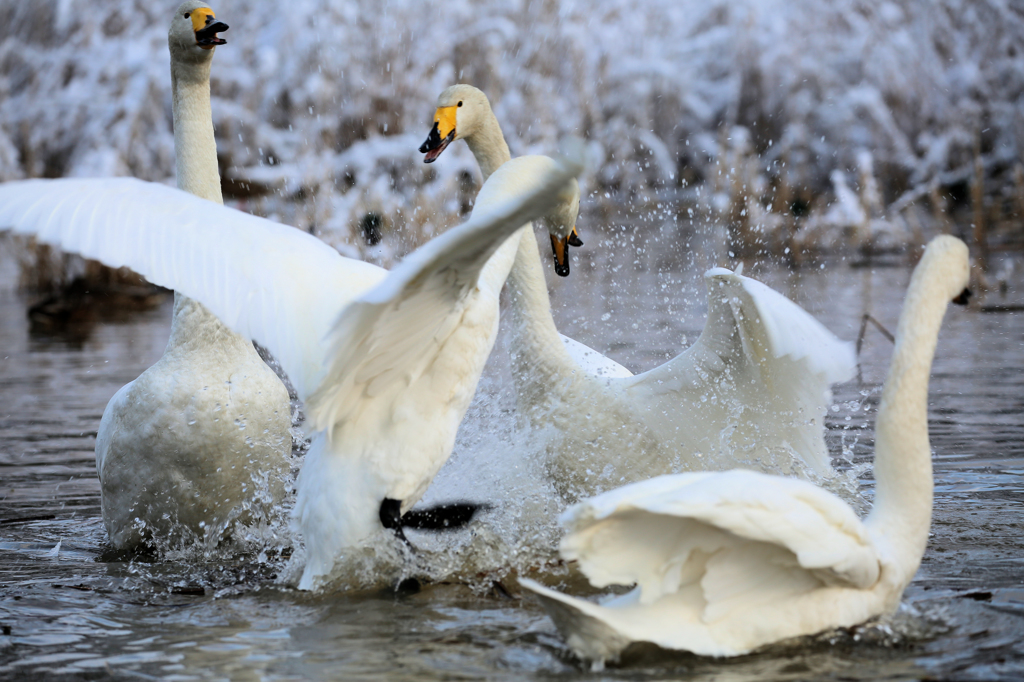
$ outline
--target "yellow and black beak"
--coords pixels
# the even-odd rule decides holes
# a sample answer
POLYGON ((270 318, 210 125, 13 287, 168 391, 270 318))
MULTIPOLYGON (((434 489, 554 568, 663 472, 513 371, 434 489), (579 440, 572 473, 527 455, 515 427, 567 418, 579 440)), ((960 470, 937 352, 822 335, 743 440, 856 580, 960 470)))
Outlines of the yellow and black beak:
POLYGON ((419 151, 425 154, 424 163, 432 163, 454 139, 456 134, 456 112, 457 106, 449 106, 447 107, 440 107, 436 110, 433 127, 430 132, 426 141, 420 146, 419 151))
POLYGON ((192 11, 190 15, 198 46, 204 49, 212 49, 216 46, 226 44, 226 40, 217 36, 217 33, 228 30, 228 25, 216 19, 212 9, 204 7, 192 11))
POLYGON ((567 243, 574 247, 582 247, 584 244, 579 235, 575 226, 574 226, 571 231, 567 238, 567 243))
POLYGON ((550 235, 554 257, 555 271, 557 275, 564 277, 570 275, 569 254, 569 246, 580 247, 584 244, 574 226, 566 238, 559 238, 554 235, 550 235))
POLYGON ((550 235, 554 258, 554 265, 556 274, 562 277, 566 277, 570 274, 569 255, 569 242, 568 238, 560 238, 554 235, 550 235))

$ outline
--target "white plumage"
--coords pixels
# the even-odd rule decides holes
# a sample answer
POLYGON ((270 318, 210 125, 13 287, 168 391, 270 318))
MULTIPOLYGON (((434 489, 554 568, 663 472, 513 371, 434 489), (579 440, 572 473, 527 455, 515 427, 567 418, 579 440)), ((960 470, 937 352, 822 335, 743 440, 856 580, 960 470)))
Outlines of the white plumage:
POLYGON ((307 556, 300 588, 317 587, 346 548, 357 546, 382 527, 379 512, 383 499, 400 500, 403 513, 417 501, 451 452, 456 432, 496 336, 499 292, 514 254, 503 242, 530 220, 546 214, 559 204, 564 185, 579 167, 545 158, 543 162, 512 164, 483 188, 471 221, 429 242, 391 272, 342 257, 322 242, 297 230, 220 206, 163 186, 128 179, 29 181, 0 185, 0 224, 114 266, 128 266, 155 282, 199 301, 236 331, 265 345, 278 359, 306 403, 310 426, 316 432, 299 478, 295 517, 306 542, 307 556))
POLYGON ((807 482, 743 470, 665 476, 626 486, 585 501, 568 510, 561 519, 568 530, 560 549, 597 586, 636 584, 632 591, 599 604, 558 593, 524 578, 520 583, 537 594, 577 655, 598 662, 616 657, 629 643, 642 641, 711 656, 739 655, 776 641, 858 623, 895 609, 902 593, 918 568, 928 536, 932 499, 932 473, 927 428, 928 375, 946 303, 964 290, 969 276, 966 246, 954 237, 938 237, 929 246, 912 279, 899 324, 896 347, 885 385, 876 428, 875 476, 877 484, 874 510, 862 521, 841 499, 807 482))
MULTIPOLYGON (((563 497, 572 501, 623 484, 678 470, 723 469, 742 465, 770 471, 832 473, 824 438, 824 413, 831 399, 830 384, 851 379, 856 366, 852 343, 841 341, 796 304, 760 282, 719 267, 705 274, 708 291, 708 319, 698 342, 668 363, 637 376, 599 353, 557 333, 533 234, 523 233, 509 278, 512 362, 520 422, 547 435, 544 443, 550 476, 563 497)), ((439 142, 426 158, 431 161, 453 140, 465 139, 486 178, 510 159, 508 148, 486 96, 477 88, 462 84, 447 88, 438 98, 434 129, 421 151, 439 142)))
MULTIPOLYGON (((289 471, 291 412, 287 390, 246 339, 232 332, 197 301, 176 293, 170 339, 161 359, 114 395, 104 411, 96 438, 96 464, 100 482, 102 516, 112 545, 126 549, 145 541, 162 547, 192 536, 214 543, 233 518, 250 519, 251 502, 276 503, 284 496, 284 478, 289 471)), ((176 193, 206 207, 222 202, 210 105, 209 80, 214 46, 225 42, 216 33, 227 29, 202 2, 187 0, 176 9, 169 32, 177 184, 182 189, 204 199, 176 193)), ((14 186, 25 190, 7 193, 7 209, 23 212, 46 233, 44 238, 72 250, 95 255, 108 248, 120 265, 160 246, 139 237, 151 214, 113 197, 111 203, 89 193, 102 185, 96 183, 53 185, 56 192, 38 201, 50 186, 37 182, 14 186), (112 218, 133 229, 114 234, 105 231, 112 218), (70 219, 77 228, 47 221, 52 211, 70 219)), ((113 186, 131 192, 135 186, 113 180, 113 186)), ((200 276, 217 277, 219 270, 203 270, 200 276)), ((180 214, 170 216, 169 226, 176 227, 180 214)), ((221 282, 208 282, 210 288, 222 287, 221 282)))

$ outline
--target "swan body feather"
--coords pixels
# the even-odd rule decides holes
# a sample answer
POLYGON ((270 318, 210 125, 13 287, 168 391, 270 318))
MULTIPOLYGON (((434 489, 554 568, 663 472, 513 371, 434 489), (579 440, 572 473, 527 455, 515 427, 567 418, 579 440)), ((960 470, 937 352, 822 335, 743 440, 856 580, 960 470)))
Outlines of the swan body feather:
POLYGON ((586 345, 572 338, 559 334, 566 351, 576 365, 589 374, 600 378, 624 378, 633 376, 632 372, 620 364, 586 345))
POLYGON ((708 319, 698 340, 675 359, 639 375, 612 374, 604 376, 588 370, 556 343, 545 290, 511 273, 514 365, 520 419, 532 429, 546 429, 547 471, 564 499, 575 500, 608 488, 679 470, 724 469, 737 466, 829 476, 832 472, 824 437, 824 415, 831 398, 830 384, 851 379, 856 365, 852 344, 838 339, 799 306, 766 285, 721 267, 705 273, 708 296, 708 319))
MULTIPOLYGON (((128 549, 143 542, 166 546, 189 536, 216 543, 231 519, 249 520, 253 513, 264 513, 284 496, 284 478, 289 471, 291 413, 288 393, 280 380, 260 358, 249 341, 231 331, 198 302, 176 293, 170 335, 166 350, 158 362, 117 392, 103 412, 96 439, 96 464, 100 483, 102 516, 112 545, 128 549)), ((214 46, 226 42, 216 34, 229 28, 215 18, 213 10, 196 0, 186 0, 176 10, 167 36, 170 53, 177 184, 180 189, 217 204, 222 203, 210 104, 209 82, 214 46)), ((58 226, 50 224, 48 238, 90 251, 102 240, 117 251, 140 247, 132 234, 118 234, 116 243, 108 240, 109 217, 103 214, 118 207, 84 201, 81 192, 97 185, 53 185, 71 191, 72 196, 52 195, 41 204, 32 205, 42 183, 19 184, 25 195, 7 193, 4 208, 27 211, 35 222, 43 223, 53 204, 75 203, 75 209, 63 213, 84 229, 57 234, 58 226)), ((144 209, 136 211, 129 225, 145 224, 151 215, 144 209)))
POLYGON ((628 485, 577 504, 561 517, 568 532, 560 544, 563 557, 578 560, 581 570, 595 586, 635 584, 634 590, 599 604, 560 593, 523 578, 522 585, 537 594, 574 652, 597 663, 617 657, 630 643, 643 641, 709 656, 740 655, 776 641, 856 624, 894 610, 921 561, 929 529, 932 498, 931 457, 927 428, 928 376, 946 303, 964 289, 969 277, 967 249, 961 241, 945 235, 932 241, 913 275, 899 323, 895 351, 885 383, 876 429, 876 504, 864 521, 844 501, 808 482, 744 470, 668 475, 628 485))

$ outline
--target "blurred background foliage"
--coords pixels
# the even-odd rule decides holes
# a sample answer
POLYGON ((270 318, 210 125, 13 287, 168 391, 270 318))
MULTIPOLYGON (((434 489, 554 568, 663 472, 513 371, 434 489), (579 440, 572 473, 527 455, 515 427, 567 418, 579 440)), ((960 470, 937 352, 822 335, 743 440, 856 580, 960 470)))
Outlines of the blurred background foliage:
MULTIPOLYGON (((226 198, 238 207, 312 231, 350 255, 366 255, 368 223, 388 253, 400 254, 454 222, 470 207, 480 176, 465 145, 453 145, 436 164, 424 165, 416 149, 429 132, 436 95, 453 82, 470 82, 488 93, 514 155, 551 152, 562 134, 574 133, 588 140, 590 167, 583 181, 585 210, 636 212, 659 201, 690 220, 718 224, 738 251, 884 250, 906 247, 934 232, 984 223, 987 244, 1024 247, 1024 4, 995 0, 939 0, 909 4, 879 0, 500 0, 295 0, 288 2, 212 0, 217 16, 231 26, 215 56, 212 86, 219 156, 226 198)), ((160 182, 174 182, 167 29, 175 0, 0 0, 0 178, 131 175, 160 182)))

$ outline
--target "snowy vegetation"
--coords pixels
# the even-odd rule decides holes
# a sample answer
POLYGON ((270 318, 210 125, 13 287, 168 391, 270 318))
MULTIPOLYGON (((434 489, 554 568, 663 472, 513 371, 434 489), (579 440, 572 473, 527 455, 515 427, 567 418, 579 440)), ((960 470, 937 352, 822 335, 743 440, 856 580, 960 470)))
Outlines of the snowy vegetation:
MULTIPOLYGON (((1005 0, 938 0, 911 4, 876 0, 501 0, 295 0, 291 3, 215 0, 210 4, 231 27, 216 55, 213 72, 213 107, 226 196, 242 207, 313 231, 350 253, 364 248, 359 233, 379 222, 398 252, 457 219, 470 204, 479 175, 465 145, 453 145, 435 165, 424 165, 416 149, 429 131, 436 95, 452 82, 471 82, 488 93, 514 153, 550 152, 562 134, 575 133, 589 140, 591 161, 584 206, 640 206, 653 199, 696 208, 696 217, 726 225, 735 243, 755 248, 901 246, 962 210, 964 224, 981 215, 1003 239, 1019 239, 1024 210, 1024 8, 1005 0)), ((172 182, 173 160, 166 28, 176 0, 0 0, 0 178, 127 175, 172 182)))

